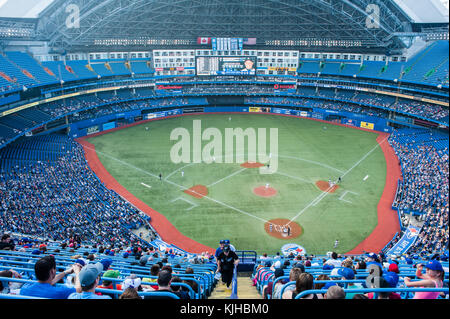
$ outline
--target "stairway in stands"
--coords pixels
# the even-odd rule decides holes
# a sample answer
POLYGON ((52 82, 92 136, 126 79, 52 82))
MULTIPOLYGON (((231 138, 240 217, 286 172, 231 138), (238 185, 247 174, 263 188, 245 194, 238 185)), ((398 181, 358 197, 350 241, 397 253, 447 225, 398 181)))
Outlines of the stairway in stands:
MULTIPOLYGON (((237 278, 238 292, 238 299, 262 299, 262 296, 258 292, 252 281, 249 273, 239 273, 237 278)), ((224 286, 220 280, 214 289, 212 293, 207 299, 229 299, 231 294, 231 289, 227 289, 225 284, 224 286)))

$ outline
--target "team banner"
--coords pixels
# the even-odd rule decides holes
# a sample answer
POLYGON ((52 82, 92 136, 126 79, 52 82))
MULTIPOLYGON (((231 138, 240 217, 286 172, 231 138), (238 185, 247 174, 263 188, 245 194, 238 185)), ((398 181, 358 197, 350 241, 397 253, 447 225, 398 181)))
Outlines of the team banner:
POLYGON ((353 119, 350 119, 346 118, 342 120, 342 124, 353 126, 357 126, 357 121, 353 119))
POLYGON ((387 255, 401 255, 405 253, 414 243, 418 236, 420 232, 420 228, 413 226, 409 226, 402 237, 387 253, 387 255))
POLYGON ((262 112, 262 108, 260 107, 249 107, 249 112, 257 113, 262 112))
POLYGON ((365 122, 361 121, 360 126, 362 128, 373 130, 374 130, 374 123, 365 122))

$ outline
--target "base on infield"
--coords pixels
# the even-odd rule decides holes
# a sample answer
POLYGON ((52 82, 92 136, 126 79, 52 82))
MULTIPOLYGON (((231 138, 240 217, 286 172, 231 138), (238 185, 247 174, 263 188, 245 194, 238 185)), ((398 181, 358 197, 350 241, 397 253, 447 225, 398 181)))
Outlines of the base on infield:
POLYGON ((315 184, 321 191, 330 193, 334 193, 340 186, 335 184, 331 187, 330 188, 329 182, 325 181, 317 181, 315 184))
POLYGON ((259 168, 265 166, 264 164, 257 162, 247 162, 242 164, 239 166, 246 168, 259 168))
POLYGON ((196 198, 202 198, 208 195, 208 189, 206 186, 202 185, 196 185, 184 191, 187 194, 192 196, 196 198))
POLYGON ((273 188, 264 186, 259 186, 261 187, 254 188, 253 191, 254 194, 261 197, 272 197, 276 195, 277 194, 277 190, 273 188))

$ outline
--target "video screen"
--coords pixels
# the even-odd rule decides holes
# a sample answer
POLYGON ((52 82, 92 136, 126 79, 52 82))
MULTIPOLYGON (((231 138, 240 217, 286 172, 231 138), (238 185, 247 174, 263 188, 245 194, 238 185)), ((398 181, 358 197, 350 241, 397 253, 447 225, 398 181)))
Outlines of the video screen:
POLYGON ((244 57, 241 56, 237 57, 197 57, 196 64, 196 71, 198 76, 233 75, 256 75, 256 63, 257 59, 256 56, 248 56, 244 57))

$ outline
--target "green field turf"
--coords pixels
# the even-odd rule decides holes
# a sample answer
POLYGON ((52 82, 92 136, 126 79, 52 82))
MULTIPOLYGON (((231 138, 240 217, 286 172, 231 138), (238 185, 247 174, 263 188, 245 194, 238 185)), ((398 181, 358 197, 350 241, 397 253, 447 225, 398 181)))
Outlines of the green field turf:
POLYGON ((209 114, 188 116, 151 122, 88 139, 95 146, 102 163, 115 179, 137 197, 162 214, 185 235, 213 248, 217 247, 220 239, 229 239, 238 250, 255 250, 259 253, 275 254, 285 243, 297 243, 305 248, 308 253, 323 254, 333 249, 334 241, 339 239, 338 253, 348 252, 368 236, 377 225, 377 206, 382 194, 386 177, 386 165, 383 153, 377 145, 375 133, 332 125, 310 120, 270 115, 233 114, 231 122, 228 115, 209 114), (192 132, 193 120, 201 120, 203 129, 213 127, 224 132, 225 128, 278 128, 278 172, 270 175, 260 174, 258 169, 242 169, 239 163, 227 164, 223 163, 173 164, 170 158, 170 150, 176 142, 169 139, 172 129, 183 127, 192 132), (303 227, 304 233, 298 238, 289 240, 273 238, 264 231, 264 222, 275 218, 292 219, 303 227), (339 189, 320 200, 315 206, 311 203, 323 193, 314 184, 319 180, 336 179, 347 172, 339 189), (208 198, 198 199, 182 192, 183 187, 188 188, 198 184, 210 185, 208 198), (274 198, 261 198, 252 193, 253 188, 267 184, 279 191, 274 198), (165 181, 155 177, 161 173, 165 181), (183 166, 184 178, 180 175, 183 166))

